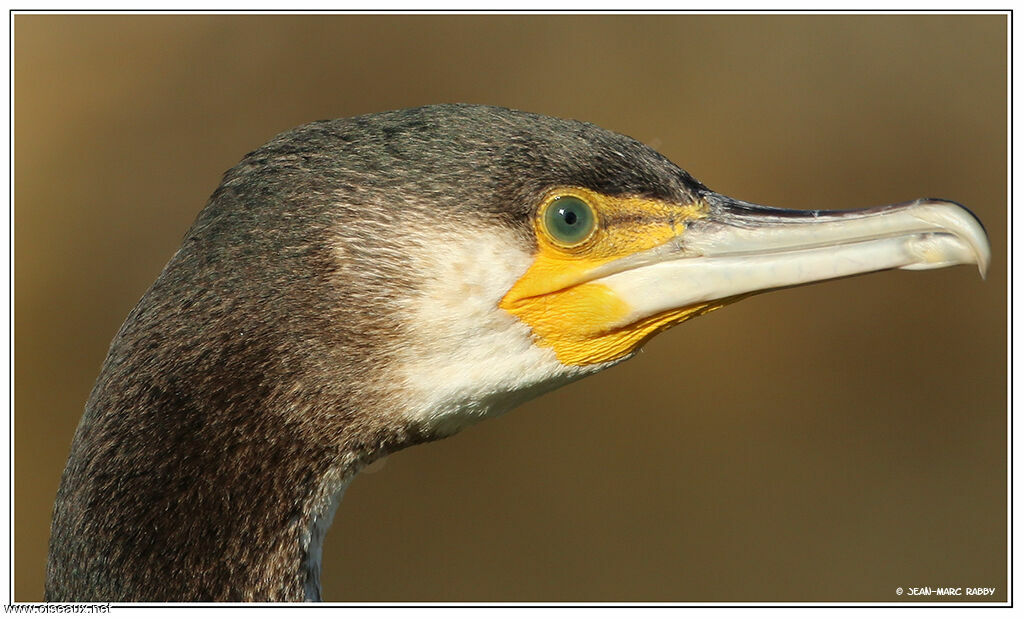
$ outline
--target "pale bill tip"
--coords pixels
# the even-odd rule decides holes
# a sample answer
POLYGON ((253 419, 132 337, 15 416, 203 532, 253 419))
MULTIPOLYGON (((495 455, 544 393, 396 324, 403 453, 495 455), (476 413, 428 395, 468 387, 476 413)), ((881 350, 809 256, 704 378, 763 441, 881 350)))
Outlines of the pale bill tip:
POLYGON ((913 247, 909 249, 921 259, 919 264, 902 267, 906 269, 925 269, 938 268, 960 264, 976 264, 982 279, 986 276, 991 257, 991 250, 987 235, 977 218, 965 208, 953 202, 938 200, 922 200, 910 208, 913 216, 935 228, 937 233, 922 235, 911 240, 913 247))

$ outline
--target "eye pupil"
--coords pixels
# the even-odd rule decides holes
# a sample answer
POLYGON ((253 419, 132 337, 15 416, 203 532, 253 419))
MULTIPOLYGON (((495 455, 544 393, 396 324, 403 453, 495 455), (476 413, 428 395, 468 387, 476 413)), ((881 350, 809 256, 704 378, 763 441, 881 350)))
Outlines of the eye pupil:
POLYGON ((551 202, 546 209, 543 223, 546 230, 554 241, 564 246, 575 246, 587 240, 597 224, 596 216, 591 206, 583 200, 574 196, 560 196, 551 202))

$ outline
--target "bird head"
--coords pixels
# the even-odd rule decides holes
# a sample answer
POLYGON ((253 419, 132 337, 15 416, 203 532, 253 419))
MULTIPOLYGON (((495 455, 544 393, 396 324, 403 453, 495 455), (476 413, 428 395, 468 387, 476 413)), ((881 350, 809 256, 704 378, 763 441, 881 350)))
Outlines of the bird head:
POLYGON ((629 358, 650 338, 666 329, 756 293, 887 269, 925 269, 972 262, 984 273, 990 255, 986 235, 976 217, 956 203, 929 199, 870 209, 795 211, 754 205, 714 193, 656 151, 635 140, 589 124, 485 106, 442 105, 313 124, 281 136, 248 160, 259 162, 241 169, 267 178, 274 167, 299 175, 305 210, 296 217, 316 217, 340 276, 333 281, 346 288, 347 321, 373 336, 378 357, 387 357, 388 390, 399 409, 428 435, 445 436, 479 419, 503 412, 526 399, 629 358))
POLYGON ((857 211, 792 211, 754 205, 716 194, 656 151, 633 139, 586 123, 479 105, 439 105, 308 124, 277 136, 229 171, 160 278, 128 321, 111 351, 132 363, 110 366, 124 373, 123 381, 106 378, 101 385, 135 381, 139 368, 160 369, 161 393, 174 393, 219 417, 233 409, 283 411, 319 438, 364 428, 367 442, 398 445, 445 436, 539 394, 628 359, 653 335, 755 293, 891 268, 920 269, 974 262, 984 272, 990 255, 985 232, 973 214, 951 201, 927 200, 857 211), (397 429, 410 439, 381 439, 397 429))

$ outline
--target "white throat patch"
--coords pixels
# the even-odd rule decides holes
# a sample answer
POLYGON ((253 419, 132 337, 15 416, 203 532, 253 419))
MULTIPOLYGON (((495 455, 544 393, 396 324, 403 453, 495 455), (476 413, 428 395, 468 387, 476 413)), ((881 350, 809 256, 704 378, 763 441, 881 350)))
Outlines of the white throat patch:
POLYGON ((446 436, 487 417, 498 415, 544 392, 601 369, 569 367, 559 362, 552 350, 537 345, 529 327, 497 306, 500 300, 530 265, 534 258, 520 247, 507 229, 491 227, 464 232, 431 230, 430 243, 422 245, 413 260, 423 287, 407 308, 406 324, 411 326, 411 344, 400 353, 396 377, 404 393, 405 413, 446 436))

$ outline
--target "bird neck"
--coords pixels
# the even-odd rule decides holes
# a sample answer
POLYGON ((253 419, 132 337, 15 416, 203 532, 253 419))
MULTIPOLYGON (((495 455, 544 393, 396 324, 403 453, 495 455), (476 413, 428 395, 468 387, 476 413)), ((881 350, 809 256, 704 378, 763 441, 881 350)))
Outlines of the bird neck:
POLYGON ((360 409, 353 401, 375 402, 349 392, 325 393, 320 383, 298 377, 267 387, 263 375, 232 372, 230 382, 222 373, 183 373, 181 365, 146 375, 137 370, 146 358, 115 346, 86 408, 55 505, 47 581, 48 600, 201 601, 299 601, 320 599, 319 573, 322 543, 346 485, 365 463, 396 449, 423 440, 388 412, 360 409))

